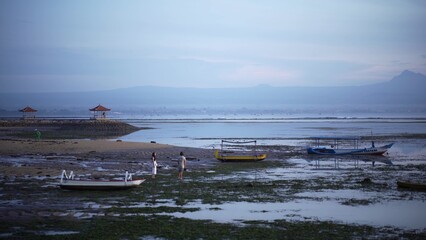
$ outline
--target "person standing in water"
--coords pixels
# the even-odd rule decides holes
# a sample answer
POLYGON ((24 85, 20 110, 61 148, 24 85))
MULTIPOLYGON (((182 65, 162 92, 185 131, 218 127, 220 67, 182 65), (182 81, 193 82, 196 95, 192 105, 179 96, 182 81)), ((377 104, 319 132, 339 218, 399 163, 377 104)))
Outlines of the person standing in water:
POLYGON ((181 180, 183 180, 183 173, 185 169, 186 165, 186 159, 183 152, 180 152, 180 157, 178 159, 178 178, 181 180))
POLYGON ((152 161, 152 179, 155 179, 155 177, 157 173, 157 163, 156 159, 157 157, 156 152, 153 152, 152 155, 151 159, 152 161))

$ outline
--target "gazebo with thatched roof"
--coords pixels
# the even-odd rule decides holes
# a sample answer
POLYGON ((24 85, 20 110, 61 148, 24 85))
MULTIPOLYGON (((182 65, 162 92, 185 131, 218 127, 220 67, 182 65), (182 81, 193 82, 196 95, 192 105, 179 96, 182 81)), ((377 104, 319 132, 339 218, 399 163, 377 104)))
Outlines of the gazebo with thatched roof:
POLYGON ((105 107, 99 104, 99 105, 93 108, 92 108, 88 110, 93 111, 93 118, 91 119, 106 119, 106 112, 112 110, 110 109, 105 107))
POLYGON ((37 110, 30 107, 31 106, 27 106, 24 108, 18 111, 23 113, 23 117, 21 118, 26 119, 35 119, 35 114, 37 111, 37 110))

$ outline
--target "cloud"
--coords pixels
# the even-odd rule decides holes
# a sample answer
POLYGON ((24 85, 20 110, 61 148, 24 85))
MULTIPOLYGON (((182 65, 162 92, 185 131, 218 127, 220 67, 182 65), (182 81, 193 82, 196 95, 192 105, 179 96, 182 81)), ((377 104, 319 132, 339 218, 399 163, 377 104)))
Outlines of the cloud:
POLYGON ((67 92, 82 91, 105 90, 112 89, 120 87, 120 82, 116 81, 111 81, 111 78, 102 76, 88 75, 44 75, 40 74, 38 75, 0 75, 0 83, 1 87, 0 92, 67 92))
POLYGON ((230 64, 238 63, 242 64, 242 61, 230 59, 210 58, 208 57, 187 56, 181 56, 183 57, 179 57, 179 59, 184 60, 188 60, 199 61, 209 63, 232 63, 230 64))
POLYGON ((419 31, 426 18, 422 7, 426 4, 419 0, 382 2, 362 1, 324 1, 307 4, 299 1, 272 1, 267 4, 260 1, 194 1, 183 2, 131 1, 124 3, 87 4, 86 1, 76 0, 69 4, 63 4, 56 1, 22 4, 18 1, 1 1, 2 25, 0 32, 0 66, 3 84, 1 91, 9 90, 21 91, 22 85, 14 84, 13 77, 27 84, 29 89, 48 89, 62 91, 80 88, 84 90, 101 86, 105 88, 142 85, 181 86, 247 86, 261 84, 285 86, 295 85, 312 86, 355 85, 391 77, 405 69, 425 72, 424 31, 419 31), (101 83, 95 77, 101 78, 106 81, 101 83), (389 64, 392 59, 400 60, 389 64))
POLYGON ((250 65, 246 65, 236 69, 232 72, 225 76, 224 79, 231 80, 237 82, 252 82, 256 84, 273 84, 284 85, 293 84, 297 74, 293 72, 268 66, 250 65))

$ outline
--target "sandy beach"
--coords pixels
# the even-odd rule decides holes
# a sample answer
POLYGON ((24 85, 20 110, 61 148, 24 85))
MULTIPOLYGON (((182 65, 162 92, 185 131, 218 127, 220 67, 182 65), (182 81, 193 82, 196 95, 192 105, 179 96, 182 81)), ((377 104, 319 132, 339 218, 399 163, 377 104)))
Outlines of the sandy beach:
POLYGON ((69 163, 62 160, 67 159, 73 159, 76 161, 92 161, 102 166, 102 162, 115 161, 120 164, 121 168, 138 169, 135 167, 129 167, 129 163, 134 165, 143 164, 144 167, 138 170, 149 170, 150 158, 152 152, 157 152, 159 163, 165 165, 173 165, 180 152, 183 151, 189 160, 194 162, 192 168, 198 167, 200 159, 204 161, 213 157, 211 150, 173 146, 169 145, 153 143, 130 142, 101 140, 43 140, 39 141, 29 140, 3 140, 0 140, 0 155, 15 158, 24 157, 40 157, 50 159, 52 164, 45 164, 41 165, 36 163, 33 164, 29 163, 18 168, 5 165, 0 166, 1 171, 6 177, 15 176, 25 176, 58 175, 62 169, 77 170, 82 173, 94 170, 82 168, 73 169, 69 167, 69 163))
MULTIPOLYGON (((189 159, 195 160, 212 158, 212 152, 204 149, 178 147, 164 144, 121 141, 113 141, 108 139, 127 134, 141 129, 120 121, 112 120, 91 120, 69 119, 37 119, 33 120, 0 120, 0 156, 9 156, 13 158, 26 157, 49 159, 51 164, 28 163, 18 168, 3 163, 0 168, 5 177, 22 176, 51 176, 58 175, 62 169, 71 170, 77 170, 81 173, 92 172, 93 169, 71 166, 63 161, 67 159, 73 159, 78 162, 87 161, 95 163, 103 167, 105 162, 112 161, 117 162, 120 169, 135 169, 135 171, 149 171, 149 165, 152 152, 157 152, 159 162, 164 165, 173 165, 173 161, 182 150, 189 159), (38 141, 34 139, 34 128, 42 131, 42 139, 38 141), (137 168, 131 165, 143 164, 137 168)), ((200 165, 194 163, 192 167, 200 165)))

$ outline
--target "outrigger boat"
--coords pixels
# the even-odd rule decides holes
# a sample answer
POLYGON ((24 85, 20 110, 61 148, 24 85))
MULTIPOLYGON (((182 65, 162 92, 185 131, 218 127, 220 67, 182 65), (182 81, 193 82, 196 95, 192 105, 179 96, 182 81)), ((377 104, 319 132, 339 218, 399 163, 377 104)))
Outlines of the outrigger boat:
POLYGON ((132 179, 132 174, 129 174, 126 170, 125 176, 123 180, 102 180, 80 179, 74 179, 75 176, 72 170, 68 176, 65 170, 63 170, 61 176, 59 187, 63 189, 76 190, 119 190, 132 188, 138 186, 146 180, 144 179, 132 179))
MULTIPOLYGON (((216 150, 214 154, 215 158, 221 161, 226 162, 248 162, 259 161, 263 160, 268 156, 265 154, 258 154, 256 150, 257 148, 257 142, 256 140, 248 141, 244 141, 232 140, 234 141, 226 140, 222 140, 221 143, 221 150, 216 150), (225 148, 236 148, 241 147, 242 144, 249 144, 254 142, 254 146, 251 148, 254 150, 247 154, 241 154, 235 155, 233 151, 229 151, 225 148)), ((241 151, 239 152, 243 153, 247 152, 241 151)))
POLYGON ((388 151, 393 145, 393 143, 375 148, 374 141, 372 141, 372 146, 367 148, 359 148, 358 144, 359 138, 353 137, 342 137, 338 138, 334 137, 316 137, 312 139, 314 139, 316 143, 316 147, 308 147, 307 150, 308 154, 329 155, 382 155, 388 151), (339 148, 338 142, 342 140, 354 141, 354 148, 339 148), (332 140, 335 142, 329 147, 320 147, 320 141, 326 141, 328 140, 332 140))
POLYGON ((219 154, 219 150, 216 150, 215 153, 215 158, 221 161, 226 162, 244 162, 259 161, 264 160, 267 156, 266 154, 254 155, 223 155, 219 154))

